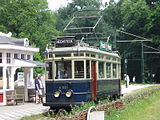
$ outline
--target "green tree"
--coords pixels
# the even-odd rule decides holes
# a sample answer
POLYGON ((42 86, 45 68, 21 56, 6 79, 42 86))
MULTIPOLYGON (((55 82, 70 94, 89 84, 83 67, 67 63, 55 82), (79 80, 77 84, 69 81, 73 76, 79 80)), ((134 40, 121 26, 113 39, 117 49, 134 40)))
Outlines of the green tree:
MULTIPOLYGON (((0 3, 0 31, 8 33, 8 32, 12 32, 13 36, 19 38, 27 38, 30 40, 30 44, 36 47, 39 47, 41 52, 34 55, 34 60, 38 61, 43 62, 43 54, 42 54, 45 48, 46 44, 50 43, 50 40, 54 37, 58 35, 59 35, 59 33, 56 29, 56 21, 57 21, 55 13, 54 13, 48 9, 48 4, 46 0, 1 0, 0 3)), ((36 68, 35 72, 41 73, 45 70, 42 68, 36 68)))
POLYGON ((153 11, 150 11, 149 7, 146 3, 145 1, 139 0, 133 1, 129 0, 125 0, 122 5, 121 10, 122 16, 123 14, 123 20, 122 18, 123 24, 123 29, 124 27, 125 31, 127 31, 134 34, 144 36, 146 31, 146 26, 149 22, 150 18, 149 20, 150 14, 153 11))
POLYGON ((1 15, 0 22, 1 26, 0 29, 3 31, 12 32, 14 37, 23 38, 21 37, 26 37, 30 39, 31 44, 35 44, 36 46, 41 48, 42 51, 45 47, 45 46, 53 37, 58 35, 60 33, 55 29, 56 23, 56 18, 55 14, 48 9, 48 4, 46 0, 1 0, 0 3, 0 17, 1 15))
POLYGON ((105 22, 111 26, 113 28, 120 29, 122 26, 122 22, 123 24, 122 19, 122 14, 120 8, 121 10, 121 4, 119 3, 113 2, 115 1, 110 1, 108 5, 103 11, 103 15, 105 22))

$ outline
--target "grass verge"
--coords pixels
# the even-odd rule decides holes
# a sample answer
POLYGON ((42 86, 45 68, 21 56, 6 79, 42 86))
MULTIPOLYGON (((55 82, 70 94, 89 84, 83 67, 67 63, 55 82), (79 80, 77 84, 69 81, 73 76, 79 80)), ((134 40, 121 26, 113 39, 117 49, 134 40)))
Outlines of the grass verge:
POLYGON ((36 115, 33 115, 24 117, 19 120, 36 120, 44 117, 44 114, 40 114, 36 115))
MULTIPOLYGON (((105 120, 160 120, 160 115, 158 111, 160 110, 160 105, 159 107, 160 101, 160 90, 156 90, 158 91, 154 91, 153 93, 148 96, 143 97, 143 99, 136 99, 135 100, 133 99, 128 103, 125 104, 125 108, 117 110, 113 110, 111 114, 110 115, 106 115, 106 116, 105 120)), ((138 91, 135 93, 134 94, 142 93, 147 91, 151 91, 154 87, 149 87, 151 88, 143 89, 143 90, 138 92, 138 91)), ((132 94, 131 94, 132 96, 134 95, 132 94)), ((139 94, 138 97, 139 98, 139 94)))

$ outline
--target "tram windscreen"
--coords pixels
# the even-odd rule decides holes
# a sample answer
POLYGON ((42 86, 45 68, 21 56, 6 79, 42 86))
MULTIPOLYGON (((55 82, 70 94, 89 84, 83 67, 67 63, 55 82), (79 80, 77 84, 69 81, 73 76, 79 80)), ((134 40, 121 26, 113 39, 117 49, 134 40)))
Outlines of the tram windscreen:
POLYGON ((48 79, 52 79, 52 62, 47 62, 46 65, 46 69, 47 77, 48 79))
POLYGON ((59 79, 65 79, 72 78, 72 72, 71 65, 71 61, 57 61, 56 64, 56 77, 54 78, 59 79))

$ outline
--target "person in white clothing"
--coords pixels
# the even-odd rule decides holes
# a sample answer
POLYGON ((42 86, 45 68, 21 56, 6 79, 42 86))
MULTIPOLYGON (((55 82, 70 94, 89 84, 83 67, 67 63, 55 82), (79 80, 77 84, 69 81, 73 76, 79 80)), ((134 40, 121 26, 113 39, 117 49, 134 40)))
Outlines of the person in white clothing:
POLYGON ((43 79, 42 75, 39 80, 39 87, 38 94, 40 99, 39 103, 43 103, 44 91, 43 79))
POLYGON ((132 80, 133 83, 135 83, 135 75, 132 80))
POLYGON ((127 82, 127 86, 129 86, 130 80, 129 75, 127 75, 126 78, 127 82))
POLYGON ((130 80, 129 75, 125 74, 124 74, 124 79, 126 84, 126 88, 128 88, 130 80))

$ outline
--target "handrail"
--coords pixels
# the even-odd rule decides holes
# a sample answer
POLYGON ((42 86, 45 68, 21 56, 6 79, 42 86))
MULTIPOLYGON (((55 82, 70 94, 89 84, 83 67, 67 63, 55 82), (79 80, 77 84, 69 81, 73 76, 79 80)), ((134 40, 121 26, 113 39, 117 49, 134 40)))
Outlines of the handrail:
POLYGON ((89 116, 92 110, 92 109, 96 110, 95 106, 91 106, 88 110, 87 115, 87 120, 90 120, 90 116, 89 116))

